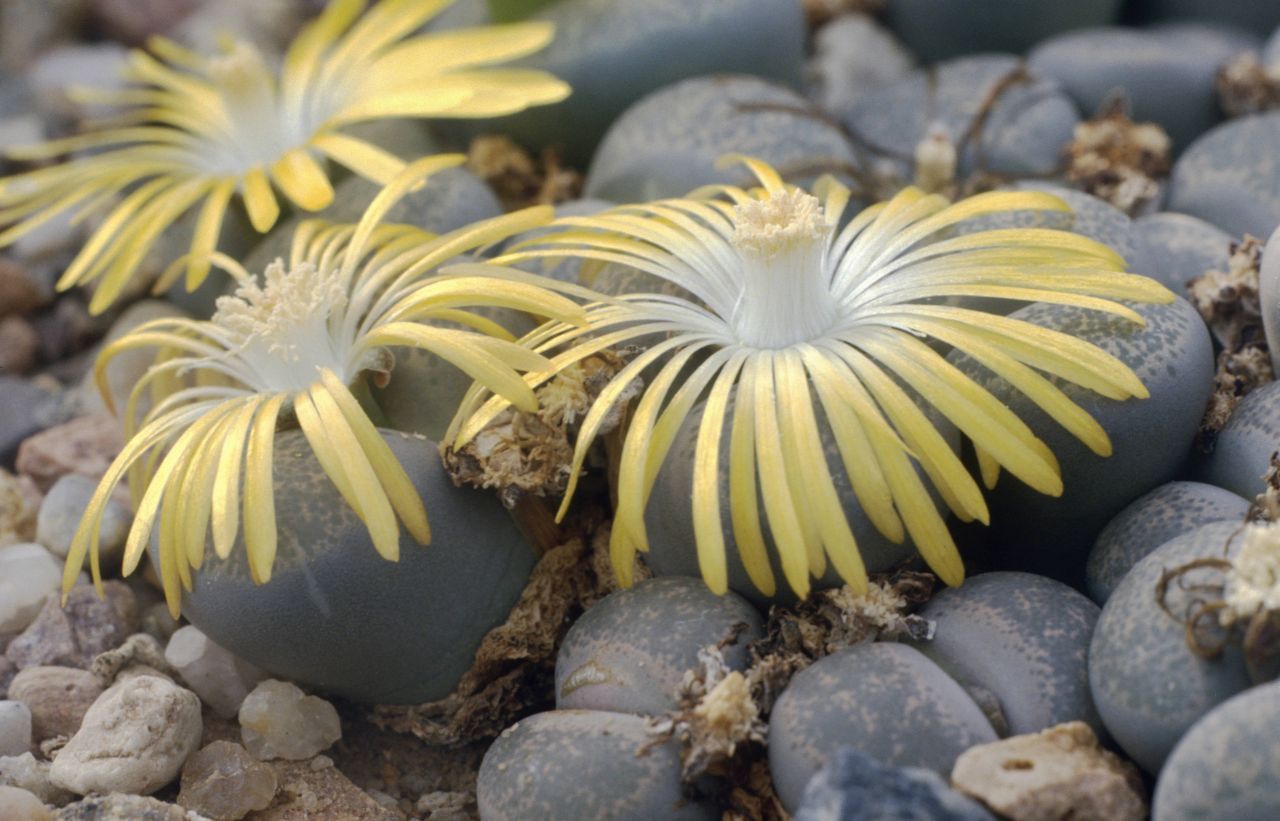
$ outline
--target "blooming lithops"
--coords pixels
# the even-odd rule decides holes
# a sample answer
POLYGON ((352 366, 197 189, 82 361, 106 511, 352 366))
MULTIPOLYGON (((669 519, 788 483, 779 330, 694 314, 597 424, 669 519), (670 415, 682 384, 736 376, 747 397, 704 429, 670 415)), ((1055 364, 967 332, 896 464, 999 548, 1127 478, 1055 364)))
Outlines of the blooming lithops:
MULTIPOLYGON (((25 555, 0 597, 0 702, 13 705, 0 776, 55 815, 127 817, 209 812, 208 794, 235 795, 264 734, 317 740, 263 766, 250 803, 280 816, 612 819, 929 815, 1108 818, 1265 816, 1275 777, 1264 737, 1280 662, 1280 439, 1273 424, 1280 259, 1261 240, 1279 235, 1280 18, 1272 0, 927 0, 0 0, 0 552, 25 555), (209 733, 248 744, 160 750, 64 720, 49 682, 76 673, 96 692, 166 676, 209 733), (73 750, 119 748, 121 761, 164 752, 166 784, 111 782, 80 800, 47 783, 50 725, 61 723, 73 750), (302 708, 245 713, 242 668, 275 680, 302 708), (990 788, 946 779, 994 741, 990 788), (159 647, 185 625, 204 638, 175 671, 159 647)), ((57 756, 58 784, 86 785, 85 761, 57 756)))
POLYGON ((266 233, 282 213, 277 190, 294 206, 311 212, 332 203, 334 192, 324 165, 330 160, 381 184, 389 183, 405 165, 395 155, 348 132, 353 124, 388 118, 496 116, 564 98, 569 87, 543 71, 487 68, 492 62, 524 56, 546 45, 554 32, 548 23, 521 23, 509 27, 414 35, 445 3, 384 0, 365 13, 363 0, 336 0, 293 41, 277 73, 248 42, 229 41, 220 55, 208 59, 164 38, 152 41, 153 55, 139 50, 131 54, 126 89, 90 94, 95 100, 127 108, 120 125, 7 153, 25 159, 45 159, 76 151, 92 151, 60 164, 0 181, 0 246, 11 243, 68 209, 79 219, 101 212, 106 218, 58 281, 65 288, 102 278, 91 307, 102 311, 114 300, 163 231, 189 209, 200 209, 189 255, 176 261, 161 279, 161 290, 184 273, 191 289, 207 276, 224 218, 234 196, 240 195, 254 229, 266 233))
MULTIPOLYGON (((1123 273, 1123 262, 1113 250, 1077 234, 1049 229, 998 229, 945 239, 945 232, 968 219, 1009 210, 1066 210, 1061 199, 1038 192, 992 192, 956 203, 912 188, 841 223, 851 191, 827 177, 810 193, 784 183, 776 170, 756 159, 738 158, 758 177, 760 187, 713 186, 686 199, 664 200, 561 221, 562 230, 517 247, 498 261, 574 256, 637 267, 688 292, 689 297, 637 294, 588 306, 589 328, 548 324, 525 339, 561 368, 605 347, 663 332, 668 337, 635 358, 604 388, 581 424, 573 468, 576 478, 597 430, 616 400, 646 367, 662 363, 637 406, 623 447, 611 547, 616 572, 626 582, 635 552, 646 550, 645 507, 657 473, 695 401, 706 395, 696 446, 692 500, 694 539, 703 578, 717 593, 728 589, 727 547, 732 539, 753 585, 768 597, 778 588, 762 526, 766 520, 786 584, 801 597, 830 565, 857 590, 865 587, 867 570, 831 474, 842 470, 852 484, 861 512, 892 542, 910 537, 933 571, 952 585, 964 578, 960 557, 940 512, 913 466, 918 463, 951 511, 962 520, 987 520, 987 507, 977 482, 907 391, 912 391, 976 443, 988 487, 1003 469, 1043 494, 1063 492, 1056 457, 1016 415, 921 340, 930 337, 965 352, 1007 379, 1095 453, 1109 455, 1112 443, 1094 419, 1033 367, 1118 401, 1147 394, 1131 369, 1095 345, 1029 322, 938 304, 938 298, 971 296, 1044 301, 1141 325, 1141 315, 1117 300, 1165 303, 1173 297, 1152 279, 1123 273), (820 442, 824 427, 836 437, 842 462, 829 465, 820 442), (729 473, 730 523, 721 516, 721 469, 729 473), (728 454, 719 444, 729 429, 728 454)), ((510 403, 478 394, 461 409, 453 434, 460 447, 510 403)), ((572 479, 560 515, 572 496, 572 479)))

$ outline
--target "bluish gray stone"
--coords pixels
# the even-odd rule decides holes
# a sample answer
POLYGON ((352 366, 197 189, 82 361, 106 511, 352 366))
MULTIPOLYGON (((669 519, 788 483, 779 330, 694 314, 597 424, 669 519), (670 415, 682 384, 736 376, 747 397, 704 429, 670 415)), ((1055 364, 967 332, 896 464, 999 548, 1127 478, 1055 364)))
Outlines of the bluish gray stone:
POLYGON ((476 791, 480 816, 487 821, 522 821, 539 818, 570 821, 670 819, 674 821, 711 821, 721 816, 716 807, 685 798, 681 792, 679 748, 674 741, 656 745, 643 717, 628 714, 582 710, 557 710, 526 717, 504 731, 486 752, 479 771, 476 791))
MULTIPOLYGON (((1187 646, 1185 626, 1162 610, 1156 600, 1157 584, 1164 572, 1195 560, 1233 554, 1239 548, 1239 523, 1218 521, 1173 539, 1140 561, 1123 579, 1102 610, 1090 647, 1089 672, 1092 694, 1104 724, 1117 743, 1148 773, 1157 773, 1178 740, 1193 723, 1219 703, 1251 685, 1239 647, 1230 647, 1217 659, 1201 659, 1187 646)), ((1221 582, 1221 571, 1198 569, 1183 575, 1181 583, 1169 584, 1165 603, 1172 613, 1184 613, 1198 592, 1188 588, 1194 585, 1221 582)))
POLYGON ((1025 573, 995 572, 970 577, 958 588, 941 590, 919 613, 937 624, 933 640, 913 644, 960 684, 993 694, 1009 736, 1034 733, 1067 721, 1084 721, 1097 731, 1102 727, 1088 690, 1087 648, 1099 613, 1098 607, 1081 594, 1058 581, 1025 573))
POLYGON ((1138 122, 1154 121, 1167 131, 1177 151, 1222 119, 1215 88, 1215 75, 1220 65, 1240 52, 1240 40, 1209 25, 1186 25, 1153 30, 1113 27, 1072 31, 1054 37, 1036 46, 1028 55, 1029 66, 1036 74, 1056 80, 1087 117, 1092 116, 1114 91, 1121 90, 1129 100, 1131 117, 1138 122))
POLYGON ((1196 217, 1172 212, 1162 212, 1139 217, 1133 221, 1133 237, 1136 248, 1135 258, 1131 264, 1133 271, 1156 279, 1178 295, 1186 296, 1188 282, 1202 275, 1209 270, 1226 270, 1232 236, 1214 225, 1196 217))
POLYGON ((1169 757, 1156 785, 1153 810, 1153 821, 1210 821, 1229 818, 1244 821, 1266 821, 1280 817, 1280 791, 1276 787, 1280 771, 1280 733, 1275 732, 1280 723, 1280 682, 1272 682, 1246 691, 1224 702, 1200 719, 1181 739, 1169 757))
POLYGON ((1271 0, 1232 0, 1226 3, 1219 0, 1129 0, 1128 11, 1135 21, 1149 22, 1171 20, 1198 20, 1236 26, 1255 32, 1261 37, 1280 24, 1280 7, 1271 0))
MULTIPOLYGON (((851 130, 895 164, 906 180, 911 178, 915 147, 939 123, 958 147, 973 125, 983 105, 996 86, 1022 68, 1022 62, 1013 55, 991 54, 957 59, 911 73, 909 77, 862 97, 851 109, 833 111, 851 130)), ((1062 152, 1080 119, 1074 104, 1053 81, 1033 77, 1012 83, 999 94, 981 128, 980 139, 970 140, 958 157, 958 173, 963 176, 973 171, 980 153, 989 172, 1015 177, 1051 175, 1062 166, 1062 152)))
POLYGON ((560 0, 535 13, 531 19, 551 21, 556 27, 556 37, 546 48, 521 63, 551 72, 572 86, 572 95, 561 103, 536 107, 486 124, 487 131, 498 130, 531 147, 558 145, 573 164, 585 162, 611 123, 631 105, 653 91, 686 78, 713 73, 750 73, 798 88, 802 82, 806 31, 802 8, 792 0, 626 0, 560 0))
POLYGON ((1213 128, 1190 145, 1173 167, 1166 209, 1200 217, 1234 235, 1249 233, 1259 238, 1268 237, 1280 222, 1280 111, 1238 118, 1213 128))
POLYGON ((1113 21, 1120 6, 1120 0, 1083 0, 1071 3, 1028 3, 1021 0, 894 0, 886 5, 886 18, 889 25, 923 60, 931 62, 965 54, 992 51, 1020 52, 1059 32, 1082 27, 1106 25, 1113 21))
POLYGON ((383 435, 424 501, 431 527, 432 543, 424 548, 402 530, 399 562, 387 562, 376 553, 365 527, 324 474, 301 432, 277 434, 273 477, 279 544, 270 582, 259 586, 250 581, 242 533, 227 560, 218 559, 209 545, 202 568, 194 574, 194 589, 183 597, 184 615, 214 642, 268 673, 357 701, 380 703, 420 703, 445 697, 472 664, 474 653, 485 633, 504 621, 523 589, 536 558, 498 500, 488 493, 455 487, 441 466, 435 442, 384 430, 383 435))
POLYGON ((916 60, 893 35, 871 16, 856 13, 837 16, 816 31, 814 37, 814 53, 807 66, 807 96, 823 108, 832 111, 847 110, 868 93, 906 77, 915 66, 916 60))
POLYGON ((800 806, 806 784, 838 748, 850 746, 887 765, 923 767, 947 775, 959 754, 973 745, 995 740, 996 735, 980 708, 958 683, 914 648, 889 641, 860 644, 825 657, 794 676, 774 706, 770 719, 769 761, 775 787, 784 807, 793 812, 800 806))
POLYGON ((1250 500, 1264 490, 1263 476, 1269 470, 1271 454, 1280 449, 1280 382, 1273 382, 1258 387, 1243 398, 1235 408, 1216 438, 1213 451, 1203 463, 1198 476, 1202 481, 1224 488, 1250 500))
POLYGON ((842 747, 834 752, 806 787, 801 805, 793 815, 794 821, 937 821, 993 821, 994 817, 978 803, 950 789, 945 781, 935 772, 915 767, 900 768, 883 765, 853 747, 842 747))
POLYGON ((1167 541, 1213 522, 1224 521, 1243 522, 1250 503, 1239 495, 1215 486, 1198 482, 1174 481, 1160 486, 1134 501, 1112 519, 1099 535, 1089 556, 1086 568, 1086 588, 1091 598, 1100 605, 1105 603, 1122 579, 1135 564, 1167 541))
POLYGON ((32 381, 17 377, 0 374, 0 466, 12 470, 19 445, 24 439, 58 423, 63 420, 58 395, 52 391, 32 381))
POLYGON ((754 184, 754 178, 742 165, 717 171, 715 163, 724 153, 737 152, 759 157, 787 175, 819 172, 857 165, 851 146, 839 129, 812 116, 791 111, 807 111, 811 104, 790 89, 755 77, 739 75, 717 75, 689 79, 661 89, 640 100, 613 123, 595 155, 585 183, 584 196, 624 203, 683 196, 698 186, 713 183, 754 184), (780 106, 788 110, 752 110, 753 106, 780 106))
POLYGON ((953 353, 952 360, 1013 410, 1052 451, 1060 463, 1064 492, 1056 498, 1041 494, 1006 473, 988 495, 991 523, 990 533, 998 568, 1026 570, 1057 578, 1078 587, 1082 585, 1086 555, 1101 529, 1125 506, 1145 492, 1174 478, 1187 458, 1212 388, 1213 356, 1209 334, 1201 318, 1186 300, 1179 298, 1169 305, 1132 305, 1146 321, 1145 329, 1118 317, 1078 308, 1040 303, 1021 308, 1010 315, 1091 342, 1131 367, 1150 393, 1149 398, 1117 401, 1051 377, 1057 385, 1096 419, 1112 440, 1112 456, 1097 456, 1018 391, 965 356, 953 353))
POLYGON ((557 709, 590 709, 652 715, 679 708, 678 690, 686 671, 700 669, 699 651, 723 643, 723 658, 729 669, 745 670, 750 661, 747 644, 764 636, 761 616, 749 603, 731 592, 720 597, 709 590, 700 578, 670 577, 641 581, 633 587, 613 593, 585 612, 567 633, 557 656, 555 679, 557 709))

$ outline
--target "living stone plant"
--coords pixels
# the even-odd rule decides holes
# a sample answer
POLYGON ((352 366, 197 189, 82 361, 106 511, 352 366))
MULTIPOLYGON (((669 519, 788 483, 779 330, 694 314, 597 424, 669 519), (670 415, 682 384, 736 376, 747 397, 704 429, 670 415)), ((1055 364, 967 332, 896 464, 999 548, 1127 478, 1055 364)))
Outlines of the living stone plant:
MULTIPOLYGON (((1272 147, 1280 86, 1275 10, 1242 0, 1222 14, 1253 29, 1213 25, 1213 4, 1092 2, 1030 16, 1021 2, 782 0, 282 0, 270 7, 236 1, 193 11, 185 24, 129 17, 111 3, 81 4, 135 49, 116 51, 120 77, 85 76, 24 145, 5 120, 35 97, 0 68, 0 295, 0 340, 54 299, 114 328, 82 370, 44 352, 27 358, 81 381, 80 410, 103 409, 122 438, 95 469, 73 464, 44 475, 32 455, 66 417, 32 404, 47 384, 0 374, 0 403, 23 404, 13 441, 0 423, 0 454, 26 479, 0 482, 0 816, 84 798, 83 812, 140 813, 175 780, 183 807, 218 819, 292 807, 291 758, 358 784, 331 811, 525 818, 830 818, 872 805, 887 815, 1016 813, 992 785, 945 782, 957 760, 1013 737, 1073 738, 1079 769, 1060 787, 1074 813, 1139 817, 1153 776, 1156 818, 1280 810, 1267 778, 1227 761, 1238 737, 1275 763, 1255 729, 1275 722, 1280 573, 1274 376, 1277 186, 1272 147), (9 285, 8 261, 43 271, 49 294, 9 285), (48 714, 54 688, 86 702, 75 722, 48 714), (201 705, 240 730, 212 739, 201 705), (216 14, 241 23, 208 47, 216 14), (33 487, 48 491, 37 516, 23 513, 33 487), (120 319, 149 290, 142 322, 120 319)), ((0 67, 37 58, 6 32, 43 30, 14 5, 0 10, 0 67)), ((1048 740, 1010 779, 1057 769, 1064 753, 1048 740)))

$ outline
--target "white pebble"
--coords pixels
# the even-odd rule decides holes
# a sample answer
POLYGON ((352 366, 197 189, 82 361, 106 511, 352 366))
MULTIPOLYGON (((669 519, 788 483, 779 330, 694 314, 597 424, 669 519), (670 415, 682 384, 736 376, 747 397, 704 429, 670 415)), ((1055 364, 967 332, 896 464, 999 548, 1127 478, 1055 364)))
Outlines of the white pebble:
POLYGON ((336 711, 330 703, 316 696, 308 696, 299 688, 291 683, 269 679, 258 685, 245 699, 240 708, 239 715, 244 745, 261 760, 280 758, 295 760, 305 760, 328 748, 341 737, 341 724, 336 711))
POLYGON ((33 543, 23 543, 0 548, 0 634, 21 632, 33 621, 42 607, 47 596, 58 588, 62 574, 61 563, 41 545, 33 543))
POLYGON ((50 773, 52 783, 79 794, 118 792, 139 795, 149 794, 174 780, 188 756, 198 748, 203 728, 200 703, 195 694, 165 679, 153 676, 138 676, 122 680, 105 691, 88 710, 80 728, 54 760, 50 773))
POLYGON ((26 705, 20 702, 11 700, 0 700, 0 756, 18 756, 30 751, 32 742, 32 715, 26 705))
POLYGON ((8 821, 45 821, 54 817, 40 800, 37 796, 23 789, 9 786, 0 786, 0 817, 8 821))

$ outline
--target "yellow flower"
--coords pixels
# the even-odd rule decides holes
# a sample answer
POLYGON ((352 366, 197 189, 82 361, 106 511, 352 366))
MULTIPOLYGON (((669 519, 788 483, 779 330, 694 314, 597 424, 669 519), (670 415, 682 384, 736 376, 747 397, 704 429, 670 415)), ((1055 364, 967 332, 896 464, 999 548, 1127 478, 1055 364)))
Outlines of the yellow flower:
POLYGON ((429 173, 464 161, 458 154, 414 162, 378 195, 358 225, 334 225, 316 220, 305 222, 295 234, 288 264, 273 263, 260 284, 236 262, 216 253, 212 260, 240 281, 235 295, 220 298, 211 321, 169 318, 148 322, 104 349, 95 372, 108 403, 104 372, 113 356, 131 349, 157 348, 156 362, 133 389, 126 412, 127 443, 102 480, 75 535, 64 574, 64 589, 70 588, 88 552, 95 583, 99 578, 97 534, 107 501, 116 486, 128 473, 137 511, 123 554, 126 575, 138 565, 154 527, 159 527, 159 570, 170 609, 177 615, 182 587, 191 589, 191 571, 201 566, 209 533, 217 557, 226 558, 232 549, 242 520, 250 575, 260 584, 270 579, 277 539, 272 488, 273 437, 279 423, 299 426, 326 474, 365 523, 378 553, 390 560, 398 559, 399 521, 422 544, 430 538, 425 510, 409 479, 351 391, 369 373, 389 371, 388 346, 411 346, 431 351, 524 410, 536 409, 534 393, 518 372, 549 369, 545 358, 515 343, 510 333, 464 306, 501 306, 581 324, 585 319, 580 306, 539 286, 535 277, 514 277, 479 263, 460 265, 458 272, 433 275, 437 267, 463 253, 550 221, 553 211, 544 205, 485 221, 438 237, 408 226, 379 223, 390 207, 429 173), (150 390, 153 405, 138 424, 140 399, 150 390), (446 329, 424 323, 443 319, 471 329, 446 329))
POLYGON ((564 99, 569 87, 543 71, 487 67, 537 51, 552 39, 551 25, 533 22, 422 35, 414 33, 452 0, 382 0, 361 16, 364 0, 333 0, 321 15, 302 30, 289 49, 277 75, 249 44, 228 41, 219 57, 205 58, 161 38, 151 44, 159 59, 135 50, 125 77, 137 86, 115 92, 83 92, 83 97, 127 108, 117 124, 90 133, 6 152, 14 158, 34 160, 87 151, 60 164, 0 179, 0 248, 61 213, 71 211, 77 221, 101 213, 101 223, 57 284, 60 290, 101 279, 89 309, 95 314, 109 307, 163 231, 189 210, 199 206, 190 255, 165 271, 156 289, 166 289, 185 270, 188 289, 204 281, 230 199, 239 194, 256 231, 268 232, 281 212, 275 189, 303 211, 323 209, 333 199, 326 158, 382 185, 402 171, 403 162, 378 146, 343 132, 352 123, 392 118, 497 116, 564 99))
MULTIPOLYGON (((925 342, 928 337, 964 353, 1014 385, 1099 455, 1110 454, 1110 441, 1098 423, 1043 375, 1051 375, 1117 400, 1148 395, 1137 376, 1117 358, 1077 338, 1019 320, 949 304, 947 298, 976 297, 1048 302, 1086 307, 1142 322, 1140 315, 1117 301, 1168 302, 1173 294, 1149 278, 1123 273, 1124 260, 1102 244, 1070 232, 1032 227, 951 235, 948 230, 966 219, 1015 209, 1070 210, 1059 198, 1037 192, 992 192, 957 202, 909 188, 840 225, 851 192, 832 179, 821 180, 811 194, 784 184, 772 167, 740 156, 759 179, 760 189, 714 186, 679 199, 616 208, 593 217, 558 220, 558 231, 523 244, 495 263, 572 256, 638 268, 684 290, 690 297, 635 293, 588 305, 589 329, 551 322, 523 340, 534 350, 551 355, 556 371, 601 348, 664 335, 617 374, 582 421, 564 513, 586 453, 608 409, 646 367, 660 366, 633 411, 620 459, 612 549, 615 571, 627 582, 636 550, 647 550, 644 510, 658 471, 696 401, 705 401, 694 447, 692 510, 699 566, 710 588, 722 593, 728 585, 719 485, 722 431, 730 423, 727 464, 732 533, 752 582, 768 596, 776 590, 757 504, 760 497, 786 582, 802 597, 830 563, 856 590, 865 588, 866 571, 823 453, 820 418, 826 420, 859 504, 882 535, 899 543, 908 534, 932 570, 952 586, 963 579, 963 563, 941 515, 914 467, 917 462, 951 511, 964 520, 988 521, 988 509, 977 483, 906 389, 932 406, 974 442, 988 488, 1002 467, 1044 494, 1061 494, 1060 470, 1052 453, 1015 414, 925 342)), ((460 447, 508 404, 473 389, 449 432, 460 447)), ((525 378, 535 385, 551 377, 540 372, 525 378)))

